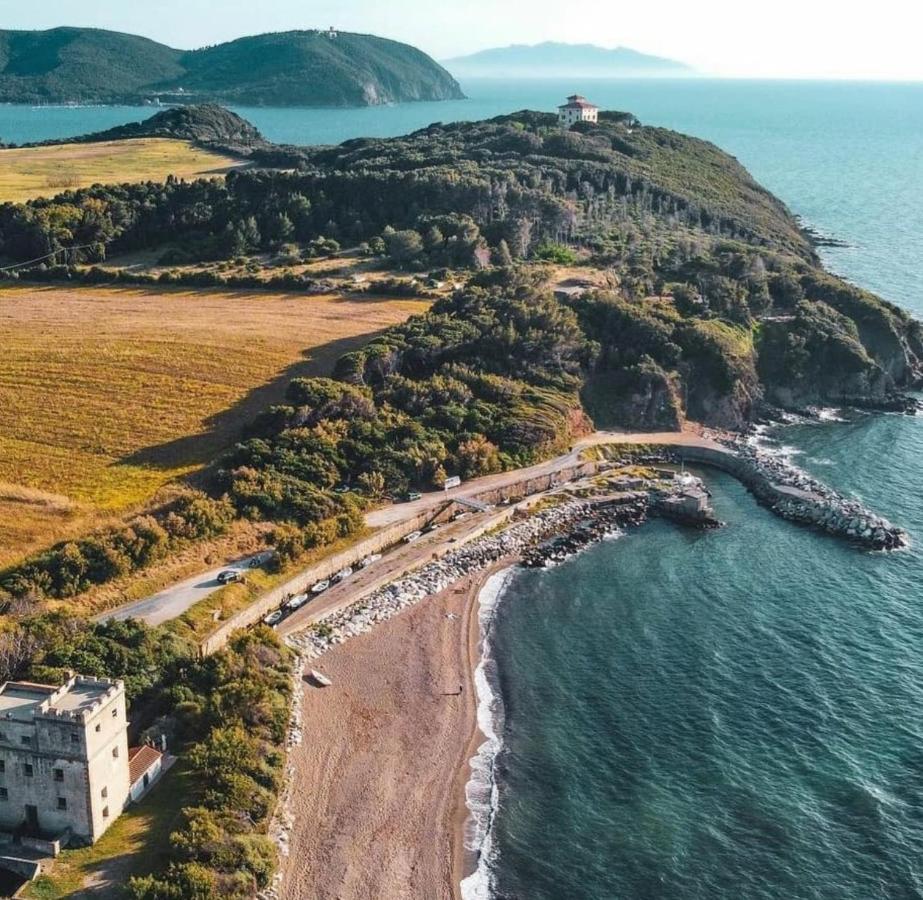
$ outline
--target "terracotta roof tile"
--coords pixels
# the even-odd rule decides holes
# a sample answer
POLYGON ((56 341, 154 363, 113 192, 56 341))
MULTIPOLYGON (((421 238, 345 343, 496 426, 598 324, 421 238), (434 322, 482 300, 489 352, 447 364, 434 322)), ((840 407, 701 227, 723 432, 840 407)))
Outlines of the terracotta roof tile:
POLYGON ((142 778, 145 773, 162 757, 162 753, 149 745, 145 745, 129 749, 129 778, 132 785, 142 778))

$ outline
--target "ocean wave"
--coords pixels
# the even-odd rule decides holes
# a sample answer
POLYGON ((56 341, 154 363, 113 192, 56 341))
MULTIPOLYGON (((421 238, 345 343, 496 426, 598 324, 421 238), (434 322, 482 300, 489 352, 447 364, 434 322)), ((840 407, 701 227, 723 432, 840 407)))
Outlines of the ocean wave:
POLYGON ((477 715, 478 728, 485 738, 470 761, 470 777, 466 787, 466 804, 470 814, 466 825, 464 847, 477 856, 477 868, 460 883, 462 900, 489 900, 494 894, 493 864, 495 855, 493 844, 493 825, 499 801, 498 787, 494 774, 496 761, 502 748, 504 713, 502 698, 497 685, 496 664, 490 652, 490 637, 493 621, 501 598, 516 570, 513 566, 493 575, 487 580, 478 596, 479 608, 478 616, 481 639, 481 657, 473 675, 478 702, 477 715))

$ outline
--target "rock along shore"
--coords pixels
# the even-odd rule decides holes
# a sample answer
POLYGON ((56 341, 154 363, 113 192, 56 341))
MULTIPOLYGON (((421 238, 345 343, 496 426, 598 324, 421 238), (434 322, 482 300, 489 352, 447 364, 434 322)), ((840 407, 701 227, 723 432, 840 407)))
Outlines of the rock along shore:
POLYGON ((710 465, 734 475, 765 505, 782 518, 824 531, 872 550, 893 550, 908 546, 908 533, 866 507, 857 499, 844 496, 802 470, 785 457, 762 446, 756 435, 714 435, 723 446, 723 451, 699 447, 665 448, 661 459, 710 465))

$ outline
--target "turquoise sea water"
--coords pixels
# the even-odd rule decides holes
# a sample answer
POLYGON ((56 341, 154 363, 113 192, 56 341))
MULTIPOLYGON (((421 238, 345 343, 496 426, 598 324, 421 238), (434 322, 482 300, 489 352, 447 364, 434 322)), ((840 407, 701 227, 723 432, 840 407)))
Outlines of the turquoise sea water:
MULTIPOLYGON (((498 768, 500 802, 494 824, 491 894, 518 900, 776 900, 887 900, 923 896, 923 418, 861 416, 853 421, 784 428, 776 437, 797 452, 796 461, 839 489, 853 493, 911 533, 913 547, 894 555, 864 553, 774 518, 728 477, 707 474, 724 530, 698 535, 656 522, 592 549, 556 570, 519 575, 499 605, 491 642, 505 714, 498 768)), ((824 251, 830 268, 923 316, 919 268, 923 255, 923 85, 687 82, 485 83, 465 83, 470 100, 363 110, 240 110, 274 140, 302 143, 329 142, 367 134, 397 134, 440 120, 484 117, 525 107, 548 108, 578 89, 604 106, 631 110, 646 122, 673 127, 714 141, 740 158, 756 176, 818 230, 848 241, 849 248, 824 251)), ((90 131, 154 112, 122 109, 38 110, 0 106, 0 137, 18 142, 90 131)))

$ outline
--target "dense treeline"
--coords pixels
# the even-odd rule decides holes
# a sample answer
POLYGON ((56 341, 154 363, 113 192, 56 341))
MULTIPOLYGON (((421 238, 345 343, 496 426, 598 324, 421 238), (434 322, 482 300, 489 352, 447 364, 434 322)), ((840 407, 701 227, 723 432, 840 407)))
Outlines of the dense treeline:
POLYGON ((277 862, 277 850, 266 833, 284 777, 284 744, 289 717, 292 686, 292 655, 268 629, 262 628, 238 636, 226 650, 190 667, 185 679, 168 690, 168 702, 185 734, 195 739, 186 756, 197 789, 196 805, 184 808, 182 824, 170 835, 171 861, 163 874, 130 880, 129 895, 137 900, 220 900, 247 900, 269 884, 277 862))
POLYGON ((223 459, 220 485, 239 507, 313 528, 319 519, 330 519, 334 487, 348 485, 371 497, 404 492, 410 487, 439 485, 449 474, 469 478, 528 463, 563 445, 582 422, 578 393, 582 368, 590 363, 595 349, 581 332, 575 314, 547 294, 524 284, 508 289, 475 287, 435 304, 432 311, 391 329, 362 349, 340 359, 333 379, 294 379, 288 387, 287 405, 271 408, 252 425, 251 436, 223 459))
POLYGON ((0 207, 0 252, 11 260, 29 260, 66 247, 79 247, 70 260, 99 261, 105 254, 180 241, 199 258, 214 258, 325 236, 353 244, 380 238, 386 229, 415 233, 422 246, 402 248, 406 254, 437 252, 457 263, 472 264, 476 247, 498 250, 502 241, 513 257, 524 257, 545 240, 587 242, 626 221, 650 215, 669 228, 684 228, 786 250, 813 259, 809 245, 782 205, 754 182, 737 162, 707 143, 660 129, 641 127, 629 116, 612 115, 596 126, 561 133, 552 117, 536 113, 522 113, 486 122, 434 126, 401 139, 348 141, 338 147, 317 149, 275 148, 254 152, 265 165, 298 166, 298 172, 264 170, 232 173, 226 180, 95 187, 24 205, 0 207), (464 249, 449 247, 456 236, 464 249))
POLYGON ((152 513, 135 517, 123 525, 76 540, 63 542, 42 553, 0 573, 0 601, 30 597, 37 600, 46 597, 61 599, 73 597, 91 588, 147 566, 190 542, 217 536, 225 532, 233 519, 236 511, 226 499, 213 499, 199 492, 189 491, 152 513))

